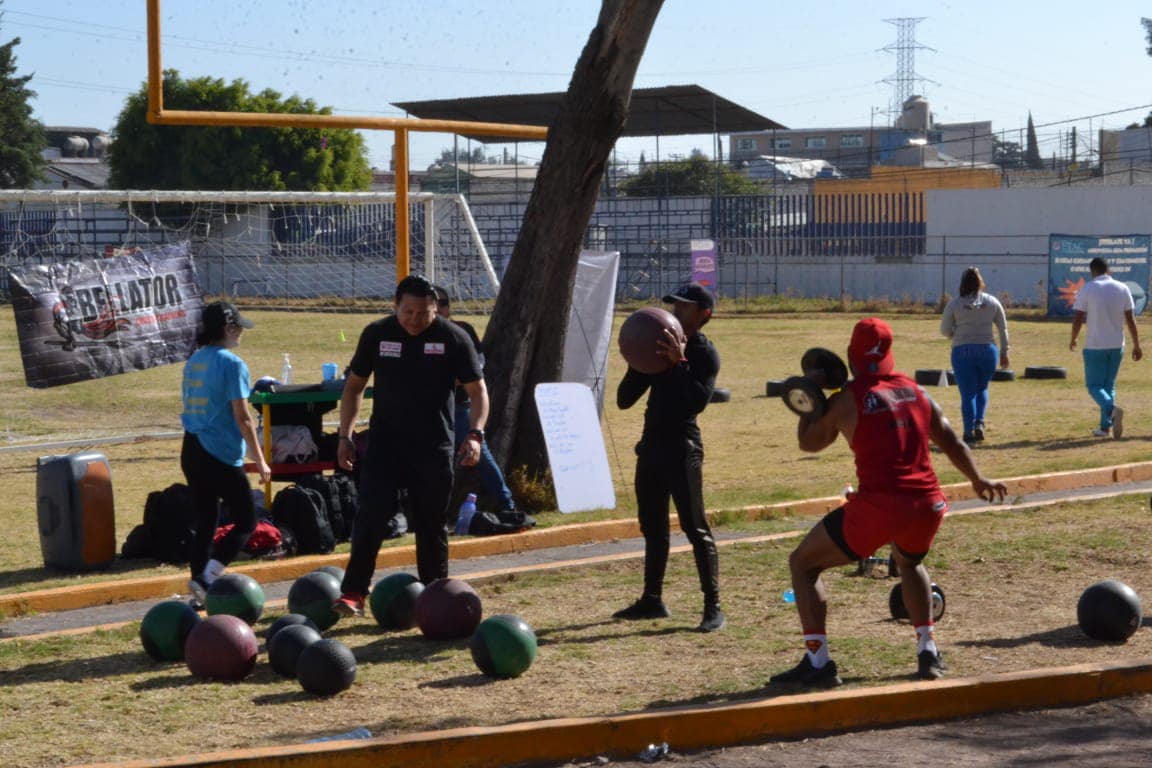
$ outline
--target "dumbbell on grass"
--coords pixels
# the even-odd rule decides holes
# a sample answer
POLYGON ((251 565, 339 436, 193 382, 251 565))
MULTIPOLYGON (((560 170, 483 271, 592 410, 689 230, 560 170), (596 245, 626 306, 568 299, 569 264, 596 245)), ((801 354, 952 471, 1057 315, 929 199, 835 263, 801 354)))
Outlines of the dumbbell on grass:
POLYGON ((837 390, 843 387, 848 378, 848 369, 843 360, 835 353, 827 349, 815 347, 806 351, 801 360, 803 375, 790 377, 782 384, 782 398, 786 406, 798 415, 817 417, 822 415, 826 406, 826 397, 822 390, 837 390))

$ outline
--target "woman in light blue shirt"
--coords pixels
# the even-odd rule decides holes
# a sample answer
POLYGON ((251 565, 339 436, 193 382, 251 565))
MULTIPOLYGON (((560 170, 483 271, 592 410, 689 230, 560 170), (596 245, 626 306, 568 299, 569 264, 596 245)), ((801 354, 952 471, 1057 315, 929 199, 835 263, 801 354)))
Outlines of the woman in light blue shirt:
POLYGON ((985 283, 977 267, 970 267, 964 271, 960 281, 959 296, 950 301, 944 310, 941 322, 941 333, 952 340, 951 360, 957 387, 960 393, 963 424, 963 440, 970 445, 985 440, 985 415, 989 399, 988 386, 996 367, 1007 368, 1009 364, 1009 341, 1004 308, 995 297, 984 291, 985 283), (995 342, 994 331, 999 337, 999 348, 995 342))
POLYGON ((195 522, 195 535, 189 553, 192 578, 188 587, 199 602, 203 604, 208 589, 247 542, 257 523, 255 507, 248 478, 243 468, 245 451, 252 457, 262 482, 269 480, 270 469, 263 455, 248 401, 250 387, 248 366, 232 351, 239 343, 244 330, 253 325, 229 302, 215 302, 203 308, 197 349, 187 361, 183 371, 181 420, 185 431, 181 455, 181 466, 191 493, 195 522), (222 500, 234 516, 234 528, 218 543, 212 543, 218 522, 218 505, 222 500))

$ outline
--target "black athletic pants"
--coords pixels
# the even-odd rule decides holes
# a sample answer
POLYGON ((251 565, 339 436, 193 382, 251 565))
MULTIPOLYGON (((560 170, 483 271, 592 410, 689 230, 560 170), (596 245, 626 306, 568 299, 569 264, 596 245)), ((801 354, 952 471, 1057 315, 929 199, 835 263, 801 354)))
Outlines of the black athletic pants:
POLYGON ((393 440, 376 438, 385 433, 374 428, 360 475, 359 506, 351 535, 351 552, 342 586, 344 593, 368 593, 379 549, 385 537, 387 525, 397 513, 398 489, 406 488, 411 506, 409 525, 415 536, 418 578, 425 584, 448 575, 448 534, 446 528, 449 501, 453 482, 453 456, 451 445, 417 452, 393 440))
POLYGON ((191 573, 194 577, 200 575, 211 557, 226 565, 230 563, 248 541, 256 527, 257 515, 250 482, 242 467, 225 464, 206 451, 194 434, 185 431, 181 455, 181 466, 191 493, 194 516, 195 535, 189 552, 191 573), (234 527, 218 544, 212 545, 218 522, 219 504, 221 500, 231 513, 234 527))
POLYGON ((705 604, 719 604, 719 577, 717 552, 714 539, 706 518, 702 493, 703 449, 698 441, 687 438, 657 440, 646 438, 637 445, 637 462, 635 480, 639 521, 645 540, 644 595, 661 597, 670 544, 669 499, 675 503, 680 525, 692 545, 705 604))

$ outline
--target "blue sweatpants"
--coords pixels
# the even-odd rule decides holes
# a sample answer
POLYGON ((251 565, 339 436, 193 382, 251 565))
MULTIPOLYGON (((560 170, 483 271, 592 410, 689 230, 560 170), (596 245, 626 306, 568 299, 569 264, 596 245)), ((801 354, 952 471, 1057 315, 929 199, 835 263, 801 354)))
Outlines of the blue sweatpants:
POLYGON ((1112 425, 1112 414, 1115 403, 1115 382, 1123 357, 1123 348, 1111 348, 1107 349, 1083 349, 1083 355, 1086 387, 1090 395, 1100 408, 1100 429, 1110 429, 1112 425))
POLYGON ((984 422, 988 399, 988 387, 999 358, 998 347, 994 344, 967 344, 953 347, 951 357, 957 387, 960 393, 964 435, 971 435, 976 424, 984 422))

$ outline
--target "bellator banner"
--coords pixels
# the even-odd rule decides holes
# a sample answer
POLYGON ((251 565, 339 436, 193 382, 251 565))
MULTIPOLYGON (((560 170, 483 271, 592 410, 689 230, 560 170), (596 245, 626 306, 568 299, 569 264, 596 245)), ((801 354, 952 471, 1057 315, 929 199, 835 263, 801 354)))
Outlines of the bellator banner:
POLYGON ((184 361, 193 352, 203 303, 188 242, 139 250, 112 258, 86 259, 10 270, 10 284, 27 386, 46 388, 184 361))

